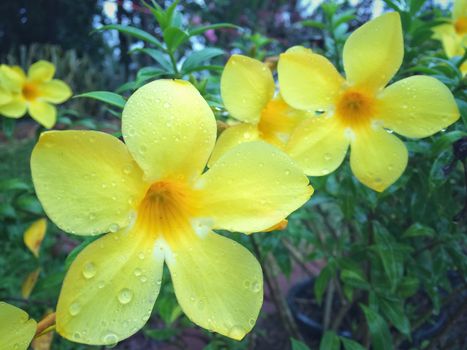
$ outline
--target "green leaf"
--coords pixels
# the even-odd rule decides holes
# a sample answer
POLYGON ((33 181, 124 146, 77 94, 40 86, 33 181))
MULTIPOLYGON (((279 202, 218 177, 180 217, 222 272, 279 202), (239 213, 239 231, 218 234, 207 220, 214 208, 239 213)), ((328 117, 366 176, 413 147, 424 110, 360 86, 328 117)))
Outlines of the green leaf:
POLYGON ((174 52, 180 45, 187 41, 189 37, 188 33, 184 31, 177 27, 169 27, 164 30, 163 34, 164 40, 170 52, 174 52))
POLYGON ((467 133, 463 131, 456 130, 451 132, 445 133, 434 142, 431 149, 432 155, 436 155, 438 154, 449 147, 455 142, 463 137, 467 136, 467 133))
POLYGON ((335 268, 331 261, 321 270, 321 271, 319 275, 316 279, 314 283, 314 289, 315 297, 318 303, 321 304, 324 293, 327 287, 330 280, 333 276, 335 272, 335 268))
POLYGON ((370 332, 372 345, 374 350, 393 350, 392 338, 387 324, 383 317, 382 317, 376 312, 361 303, 360 306, 364 313, 367 323, 370 332))
POLYGON ((413 295, 418 291, 419 287, 419 279, 415 277, 405 276, 407 277, 402 278, 398 286, 397 293, 403 298, 407 298, 413 295))
POLYGON ((194 36, 199 35, 211 29, 228 28, 237 29, 241 29, 241 27, 228 23, 216 23, 218 24, 214 24, 196 27, 190 30, 189 29, 188 36, 190 37, 194 36))
POLYGON ((322 30, 326 28, 326 27, 325 23, 317 21, 311 20, 305 20, 300 22, 304 27, 310 27, 315 28, 322 29, 322 30))
POLYGON ((89 92, 77 95, 73 98, 83 98, 81 97, 89 98, 101 101, 109 104, 116 107, 123 109, 126 102, 126 100, 121 96, 115 93, 106 91, 91 91, 93 92, 89 92))
POLYGON ((187 74, 198 67, 204 62, 209 60, 213 58, 224 54, 224 50, 217 48, 207 48, 194 52, 187 57, 182 66, 181 70, 183 74, 187 74))
POLYGON ((166 73, 166 72, 158 68, 154 67, 142 67, 137 73, 137 81, 139 82, 143 82, 149 79, 153 79, 157 78, 166 73))
POLYGON ((436 233, 432 228, 418 223, 413 223, 402 235, 403 238, 424 237, 433 237, 436 233))
POLYGON ((292 350, 310 350, 310 349, 307 345, 300 341, 290 337, 292 350))
POLYGON ((405 313, 402 302, 399 300, 392 300, 382 297, 378 297, 378 304, 382 312, 392 324, 395 327, 402 333, 407 336, 411 335, 410 334, 410 324, 408 319, 405 313))
POLYGON ((96 29, 96 31, 109 30, 117 30, 122 33, 144 41, 157 47, 160 49, 164 50, 164 46, 157 38, 145 31, 135 27, 117 24, 109 24, 111 25, 106 25, 96 29))
POLYGON ((173 71, 173 67, 170 61, 167 57, 165 53, 159 50, 155 49, 148 48, 145 48, 141 49, 137 49, 133 51, 136 52, 141 52, 148 55, 152 58, 166 71, 172 74, 174 73, 173 71))
POLYGON ((319 350, 340 350, 340 342, 339 338, 335 332, 333 331, 326 331, 320 342, 319 350))
POLYGON ((369 289, 369 285, 364 276, 362 272, 358 270, 355 270, 343 269, 340 274, 340 277, 343 282, 355 288, 365 289, 369 289))
POLYGON ((344 337, 340 337, 341 340, 345 350, 365 350, 366 348, 361 345, 357 342, 353 340, 344 337))
POLYGON ((14 178, 13 179, 9 179, 0 181, 0 192, 12 191, 21 190, 29 190, 30 186, 26 183, 18 179, 14 178))
POLYGON ((38 215, 42 215, 43 211, 41 205, 38 200, 36 196, 28 194, 26 194, 19 196, 16 200, 14 205, 18 209, 19 209, 38 215))

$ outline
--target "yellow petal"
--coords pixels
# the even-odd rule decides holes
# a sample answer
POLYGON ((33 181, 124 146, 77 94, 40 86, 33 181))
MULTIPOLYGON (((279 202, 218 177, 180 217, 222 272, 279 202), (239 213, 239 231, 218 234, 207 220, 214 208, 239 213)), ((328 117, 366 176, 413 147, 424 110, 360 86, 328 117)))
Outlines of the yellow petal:
POLYGON ((9 349, 25 350, 27 349, 36 331, 36 322, 32 319, 30 319, 28 314, 24 311, 14 306, 0 301, 0 349, 11 350, 9 349))
POLYGON ((25 101, 20 97, 19 96, 15 96, 12 101, 6 104, 0 106, 0 114, 11 118, 19 118, 25 115, 27 111, 27 105, 25 101))
POLYGON ((11 67, 6 65, 0 65, 0 71, 3 76, 2 80, 5 87, 11 91, 15 93, 21 92, 21 89, 26 78, 23 71, 20 67, 15 66, 11 67))
POLYGON ((194 234, 177 243, 177 250, 174 250, 174 257, 167 260, 175 290, 176 297, 182 309, 190 320, 202 327, 240 341, 254 326, 263 300, 263 284, 261 267, 253 255, 246 249, 234 241, 214 233, 210 232, 203 239, 194 234))
POLYGON ((47 61, 41 60, 36 62, 29 67, 28 74, 28 79, 33 81, 40 82, 44 82, 48 81, 52 79, 55 73, 55 66, 51 63, 47 61))
POLYGON ((147 186, 142 180, 142 172, 131 157, 125 145, 115 137, 104 133, 93 131, 50 131, 42 134, 32 153, 31 162, 31 170, 36 192, 46 213, 54 223, 66 232, 83 235, 107 232, 113 228, 127 226, 130 220, 130 214, 135 211, 138 204, 145 193, 147 186))
POLYGON ((8 103, 11 102, 12 98, 12 92, 5 87, 1 85, 3 85, 2 81, 1 72, 0 70, 0 106, 8 103))
POLYGON ((204 192, 203 207, 207 217, 213 218, 213 228, 250 233, 264 230, 276 224, 302 205, 308 200, 313 191, 307 178, 290 157, 276 148, 264 142, 257 141, 238 145, 223 155, 200 179, 197 185, 204 192))
POLYGON ((457 105, 453 96, 449 89, 442 83, 434 78, 426 76, 414 76, 399 81, 391 85, 383 91, 380 97, 381 101, 380 112, 380 116, 383 121, 384 126, 404 136, 414 138, 427 137, 449 126, 459 119, 460 115, 457 105))
POLYGON ((314 111, 323 109, 326 110, 330 107, 338 93, 340 88, 344 82, 344 80, 337 71, 329 60, 322 56, 314 53, 307 49, 294 47, 281 54, 278 65, 279 82, 282 96, 289 105, 297 109, 314 111))
POLYGON ((455 30, 454 26, 451 24, 442 24, 444 25, 437 26, 433 28, 434 33, 433 38, 437 39, 441 41, 445 52, 447 57, 461 56, 464 54, 465 50, 463 42, 463 37, 458 35, 455 30))
POLYGON ((467 1, 465 0, 454 0, 453 11, 452 10, 453 19, 455 20, 462 17, 467 17, 467 1))
POLYGON ((143 170, 149 182, 166 177, 184 177, 189 179, 200 174, 204 168, 214 146, 217 128, 214 116, 209 106, 196 89, 188 82, 180 80, 158 80, 145 85, 137 90, 128 100, 123 111, 122 120, 122 127, 124 138, 130 152, 143 170))
POLYGON ((228 61, 222 74, 221 81, 221 95, 226 108, 235 119, 250 123, 258 123, 260 116, 262 110, 273 96, 275 88, 272 72, 265 64, 255 59, 240 55, 233 55, 228 61))
POLYGON ((24 281, 23 281, 21 289, 21 294, 24 299, 28 299, 37 282, 38 278, 40 274, 41 268, 37 268, 37 269, 28 274, 24 281))
POLYGON ((47 221, 44 217, 32 223, 24 233, 23 239, 25 244, 33 254, 34 256, 38 257, 41 244, 43 240, 46 233, 47 225, 47 221))
POLYGON ((72 264, 66 275, 59 297, 56 314, 56 330, 62 336, 75 342, 96 345, 111 345, 131 336, 144 326, 149 318, 160 288, 163 268, 163 257, 155 251, 154 241, 146 238, 149 233, 133 230, 123 230, 108 234, 92 243, 83 250, 72 264))
POLYGON ((232 148, 242 143, 247 142, 254 141, 259 138, 258 126, 246 123, 245 123, 232 126, 223 131, 216 142, 214 149, 209 160, 208 166, 211 167, 213 163, 217 161, 222 155, 232 148))
POLYGON ((390 80, 398 70, 402 62, 404 52, 402 30, 400 18, 398 12, 392 12, 383 15, 366 23, 352 33, 347 40, 344 46, 343 55, 343 61, 347 79, 350 84, 364 87, 368 90, 378 90, 384 87, 390 80))
POLYGON ((351 146, 350 164, 353 172, 360 182, 372 189, 379 192, 383 191, 397 180, 406 168, 408 157, 408 152, 403 142, 393 135, 380 128, 375 130, 370 128, 366 129, 360 129, 352 141, 351 146))
POLYGON ((42 125, 47 128, 52 128, 55 124, 57 116, 57 112, 56 107, 44 101, 35 100, 29 102, 28 110, 30 115, 34 119, 42 125))
POLYGON ((55 103, 55 104, 64 102, 72 96, 72 92, 69 86, 63 81, 55 79, 44 83, 40 86, 40 90, 41 98, 48 102, 55 103))
POLYGON ((300 124, 292 135, 286 147, 286 153, 290 155, 296 161, 306 174, 310 176, 319 176, 329 174, 339 167, 345 157, 349 145, 349 141, 345 134, 344 130, 335 119, 335 117, 328 117, 322 116, 320 117, 312 117, 300 124))

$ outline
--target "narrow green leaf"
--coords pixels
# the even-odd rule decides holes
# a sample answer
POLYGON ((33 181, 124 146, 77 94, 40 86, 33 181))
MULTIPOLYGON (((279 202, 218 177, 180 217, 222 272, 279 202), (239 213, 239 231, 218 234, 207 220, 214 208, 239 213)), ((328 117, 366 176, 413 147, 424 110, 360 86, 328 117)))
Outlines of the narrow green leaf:
POLYGON ((355 288, 366 289, 370 288, 368 283, 365 279, 363 274, 361 271, 355 270, 343 269, 340 274, 340 277, 343 282, 355 288))
POLYGON ((199 35, 211 29, 229 28, 236 29, 241 29, 241 27, 228 23, 216 23, 218 24, 213 24, 209 25, 201 26, 191 29, 188 33, 189 37, 199 35))
POLYGON ((417 223, 413 223, 402 235, 403 238, 424 237, 432 237, 436 234, 434 230, 430 227, 417 223))
POLYGON ((224 50, 217 48, 207 48, 194 52, 187 57, 182 66, 181 70, 184 75, 192 71, 198 67, 204 62, 209 60, 213 58, 224 54, 224 50))
POLYGON ((321 271, 319 275, 316 279, 314 283, 314 289, 315 297, 318 303, 321 304, 324 293, 327 287, 330 280, 333 277, 334 273, 334 269, 333 267, 329 262, 321 271))
POLYGON ((341 340, 343 345, 344 345, 345 350, 365 350, 366 348, 361 345, 357 342, 353 340, 344 337, 340 337, 341 340))
POLYGON ((164 50, 164 46, 157 38, 145 31, 135 27, 117 24, 109 24, 111 25, 106 25, 96 29, 96 31, 109 30, 117 30, 122 33, 144 41, 157 47, 164 50))
POLYGON ((415 277, 405 276, 407 277, 402 278, 398 286, 397 293, 403 298, 407 298, 413 295, 418 291, 419 287, 419 279, 415 277))
POLYGON ((174 52, 180 45, 187 41, 189 37, 188 33, 184 31, 177 27, 169 27, 164 30, 163 34, 164 40, 170 52, 174 52))
POLYGON ((166 53, 162 51, 156 49, 148 48, 144 48, 140 49, 135 49, 133 52, 143 53, 148 55, 156 61, 163 69, 169 73, 173 74, 173 68, 169 58, 168 58, 166 53))
POLYGON ((311 20, 305 20, 300 22, 304 27, 309 27, 321 29, 325 29, 326 27, 326 25, 322 22, 311 20))
POLYGON ((307 345, 300 341, 290 337, 292 350, 310 350, 310 349, 307 345))
POLYGON ((462 138, 463 137, 467 136, 467 133, 463 131, 457 130, 455 131, 454 131, 442 134, 437 140, 433 143, 431 151, 433 155, 437 155, 437 154, 451 146, 454 142, 462 138))
POLYGON ((402 333, 407 336, 411 335, 410 334, 410 324, 408 319, 406 315, 401 300, 392 300, 382 297, 378 297, 378 304, 382 312, 391 323, 395 327, 402 333))
POLYGON ((81 97, 94 99, 99 101, 104 102, 116 107, 123 109, 124 105, 125 105, 126 101, 123 97, 115 93, 106 91, 91 91, 93 92, 82 93, 84 94, 77 95, 73 98, 81 98, 81 97))
POLYGON ((26 183, 16 178, 11 178, 13 179, 8 179, 0 181, 0 192, 3 193, 7 191, 23 190, 27 190, 31 187, 26 183))
POLYGON ((364 313, 367 323, 370 332, 372 345, 374 350, 393 350, 392 338, 387 324, 383 317, 382 317, 376 312, 361 303, 360 306, 364 313))
POLYGON ((333 331, 326 331, 320 342, 319 350, 339 350, 340 348, 340 340, 336 333, 333 331))

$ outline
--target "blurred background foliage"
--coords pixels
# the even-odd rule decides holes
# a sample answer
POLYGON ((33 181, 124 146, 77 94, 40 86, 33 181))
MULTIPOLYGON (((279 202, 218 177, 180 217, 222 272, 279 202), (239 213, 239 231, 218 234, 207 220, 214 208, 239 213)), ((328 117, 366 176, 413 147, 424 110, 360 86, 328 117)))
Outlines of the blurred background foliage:
MULTIPOLYGON (((211 105, 219 121, 228 121, 229 116, 221 104, 218 88, 223 65, 231 53, 241 53, 267 62, 274 71, 278 54, 294 45, 303 45, 327 56, 340 69, 343 45, 350 32, 383 10, 396 10, 402 15, 405 39, 404 62, 395 80, 415 74, 431 75, 443 81, 456 96, 462 116, 461 120, 444 132, 419 141, 405 140, 411 156, 407 170, 397 183, 379 195, 354 180, 347 161, 332 175, 310 179, 317 192, 309 203, 292 215, 286 230, 257 234, 255 239, 230 235, 253 251, 264 264, 266 301, 254 331, 239 343, 197 328, 185 317, 177 303, 166 271, 162 290, 151 318, 145 328, 133 337, 117 345, 115 349, 307 349, 339 349, 341 345, 347 350, 367 348, 380 349, 464 349, 467 307, 465 288, 466 252, 467 111, 465 78, 459 70, 462 57, 447 59, 439 42, 431 38, 433 27, 448 20, 450 2, 411 0, 363 1, 250 1, 244 0, 182 1, 177 5, 170 1, 145 2, 125 0, 19 0, 0 3, 0 62, 26 67, 38 59, 47 59, 57 66, 57 76, 69 83, 75 94, 90 97, 70 99, 60 110, 57 129, 78 128, 103 130, 119 136, 120 111, 126 97, 142 84, 157 78, 180 77, 192 81, 211 105), (312 318, 321 325, 321 329, 311 329, 304 316, 312 318)), ((35 196, 29 173, 29 156, 40 129, 31 120, 21 119, 15 124, 3 117, 0 137, 0 299, 22 307, 38 320, 54 308, 66 269, 78 252, 91 241, 63 233, 50 222, 37 260, 23 244, 23 233, 32 222, 45 215, 35 196), (27 276, 40 266, 41 272, 29 298, 21 295, 21 288, 27 276)), ((97 348, 74 344, 54 335, 51 349, 80 349, 97 348)))

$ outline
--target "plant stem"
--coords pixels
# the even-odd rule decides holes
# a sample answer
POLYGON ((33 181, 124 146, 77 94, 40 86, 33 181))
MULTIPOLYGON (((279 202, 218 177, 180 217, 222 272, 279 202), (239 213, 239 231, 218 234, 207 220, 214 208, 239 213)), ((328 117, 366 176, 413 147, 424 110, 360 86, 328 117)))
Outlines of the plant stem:
POLYGON ((323 322, 323 327, 325 331, 329 329, 330 319, 332 311, 334 294, 335 286, 334 279, 331 279, 329 283, 327 288, 326 295, 325 305, 323 319, 322 324, 323 322))
POLYGON ((295 338, 301 340, 302 338, 294 319, 281 293, 274 276, 274 272, 275 262, 272 256, 268 255, 266 260, 262 255, 256 238, 250 234, 249 238, 255 253, 260 263, 263 270, 265 280, 269 290, 272 299, 275 305, 285 329, 290 336, 295 338))
POLYGON ((173 52, 167 50, 167 54, 169 55, 170 59, 174 72, 174 78, 179 79, 177 78, 181 78, 180 72, 179 72, 175 58, 173 52))
POLYGON ((49 332, 52 330, 55 323, 56 316, 55 312, 53 312, 44 317, 42 320, 38 322, 36 331, 35 336, 36 337, 40 336, 49 332))
POLYGON ((318 274, 317 273, 311 269, 306 264, 305 260, 300 251, 298 251, 288 239, 282 237, 281 241, 286 249, 294 260, 310 278, 314 277, 318 274))

